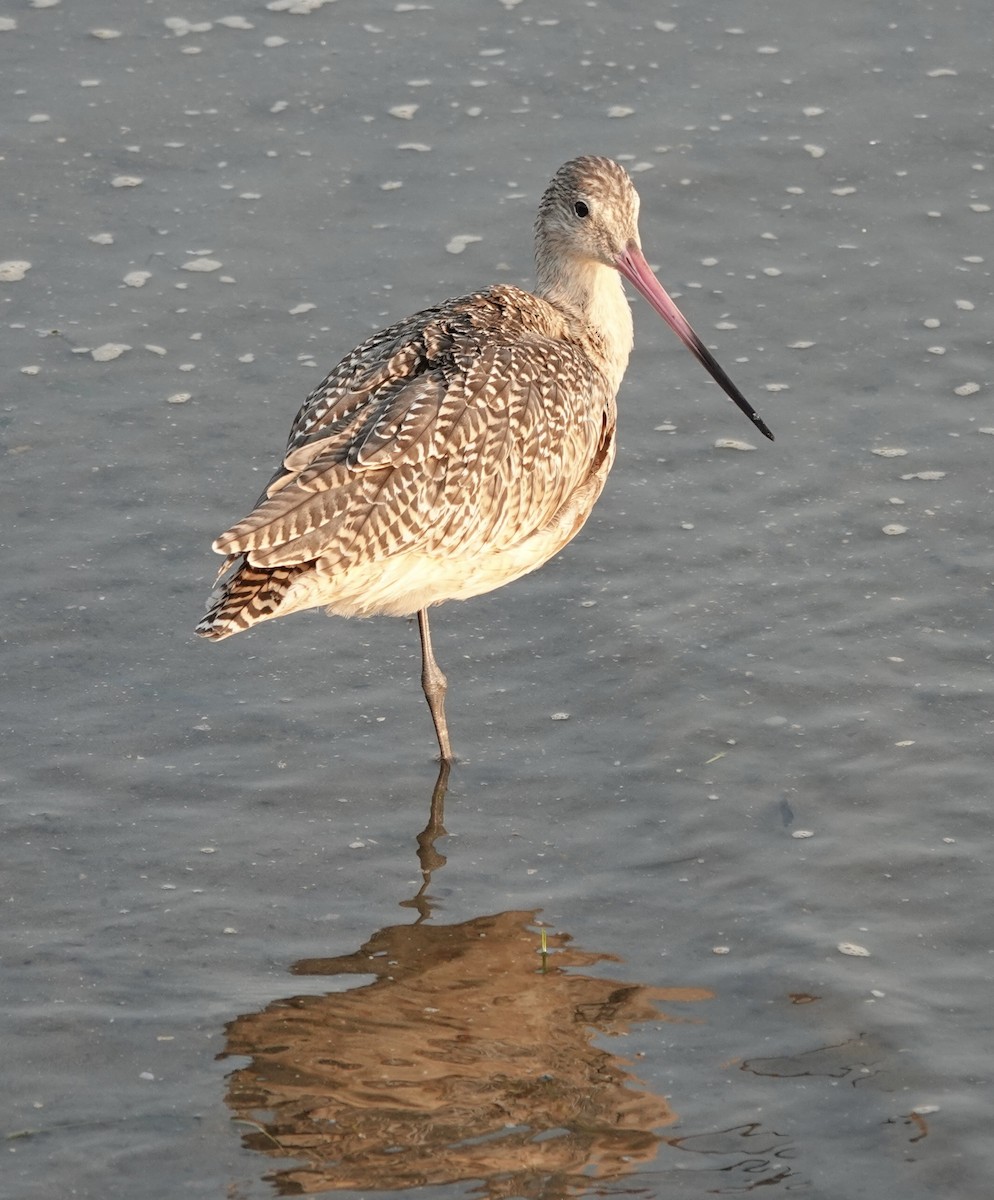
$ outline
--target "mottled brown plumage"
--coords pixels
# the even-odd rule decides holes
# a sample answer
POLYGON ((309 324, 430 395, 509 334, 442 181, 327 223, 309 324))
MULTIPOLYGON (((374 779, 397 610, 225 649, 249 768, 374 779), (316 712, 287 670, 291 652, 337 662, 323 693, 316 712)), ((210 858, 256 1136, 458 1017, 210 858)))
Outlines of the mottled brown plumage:
POLYGON ((294 422, 282 462, 254 510, 213 542, 226 561, 198 634, 217 641, 273 617, 319 605, 338 615, 420 615, 424 685, 444 761, 452 759, 443 708, 445 681, 431 652, 426 608, 492 590, 542 565, 579 532, 603 487, 615 455, 616 396, 632 347, 632 318, 619 273, 630 279, 764 433, 769 433, 655 281, 638 247, 638 197, 625 170, 609 159, 584 157, 563 165, 543 196, 536 223, 536 295, 505 284, 445 302, 375 334, 340 362, 306 400, 294 422))

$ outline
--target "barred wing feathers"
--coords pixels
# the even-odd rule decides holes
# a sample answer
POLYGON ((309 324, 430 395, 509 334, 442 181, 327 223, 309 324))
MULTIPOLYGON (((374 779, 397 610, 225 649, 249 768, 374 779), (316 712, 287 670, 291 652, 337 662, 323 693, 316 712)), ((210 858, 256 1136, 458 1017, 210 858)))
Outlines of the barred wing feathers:
MULTIPOLYGON (((516 545, 547 526, 588 475, 604 432, 602 410, 589 404, 590 392, 607 392, 590 361, 578 348, 526 323, 526 316, 481 294, 422 313, 375 336, 345 359, 307 400, 294 423, 283 464, 255 510, 216 540, 214 548, 233 557, 244 554, 254 567, 290 566, 320 559, 323 573, 344 570, 355 563, 417 549, 430 557, 479 555, 516 545)), ((501 300, 510 295, 533 307, 544 303, 511 288, 496 288, 490 293, 501 300)))

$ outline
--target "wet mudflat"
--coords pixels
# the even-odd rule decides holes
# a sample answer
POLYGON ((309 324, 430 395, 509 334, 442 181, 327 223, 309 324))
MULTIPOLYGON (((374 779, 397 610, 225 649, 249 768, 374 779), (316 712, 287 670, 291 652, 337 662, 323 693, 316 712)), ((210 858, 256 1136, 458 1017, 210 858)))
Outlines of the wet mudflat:
POLYGON ((991 238, 989 14, 984 5, 703 3, 689 8, 517 3, 253 4, 219 19, 214 6, 36 1, 0 11, 5 126, 0 284, 2 331, 4 754, 3 1197, 351 1194, 419 1188, 419 1196, 736 1193, 760 1185, 811 1196, 985 1197, 990 1174, 991 794, 991 238), (622 392, 619 460, 590 524, 559 559, 519 584, 432 617, 458 761, 427 833, 437 770, 413 624, 300 615, 211 647, 191 636, 215 571, 209 540, 248 508, 272 467, 297 404, 341 353, 386 321, 493 280, 528 283, 534 204, 556 166, 579 152, 624 160, 641 191, 643 247, 664 283, 778 436, 767 446, 644 305, 635 306, 636 348, 622 392))

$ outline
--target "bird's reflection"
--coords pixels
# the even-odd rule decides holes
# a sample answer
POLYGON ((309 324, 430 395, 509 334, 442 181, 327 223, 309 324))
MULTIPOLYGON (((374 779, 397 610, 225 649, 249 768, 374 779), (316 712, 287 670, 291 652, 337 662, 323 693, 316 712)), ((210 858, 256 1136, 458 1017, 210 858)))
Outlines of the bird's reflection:
POLYGON ((594 1043, 596 1034, 624 1034, 634 1022, 681 1020, 659 1009, 659 1002, 686 1004, 710 999, 707 989, 651 987, 586 973, 586 967, 618 961, 613 955, 579 950, 563 932, 541 937, 533 911, 501 912, 452 925, 428 924, 430 872, 445 862, 433 845, 440 834, 447 771, 444 767, 433 793, 430 823, 418 840, 424 883, 412 904, 420 913, 415 924, 384 927, 351 955, 303 960, 292 967, 295 975, 374 976, 350 990, 288 998, 229 1023, 224 1055, 248 1056, 250 1062, 229 1076, 227 1103, 245 1125, 244 1144, 288 1163, 271 1178, 282 1195, 342 1190, 392 1190, 473 1180, 487 1197, 567 1196, 629 1176, 654 1158, 661 1143, 660 1130, 677 1120, 666 1099, 647 1090, 619 1057, 594 1043))

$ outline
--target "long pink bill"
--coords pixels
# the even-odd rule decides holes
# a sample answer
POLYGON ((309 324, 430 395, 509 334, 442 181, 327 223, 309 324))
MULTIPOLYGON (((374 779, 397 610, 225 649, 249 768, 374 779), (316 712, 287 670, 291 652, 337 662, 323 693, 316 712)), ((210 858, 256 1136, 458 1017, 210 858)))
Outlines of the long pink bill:
POLYGON ((654 275, 636 242, 632 239, 615 260, 617 268, 633 285, 664 320, 739 408, 768 439, 774 440, 773 434, 716 360, 654 275))

